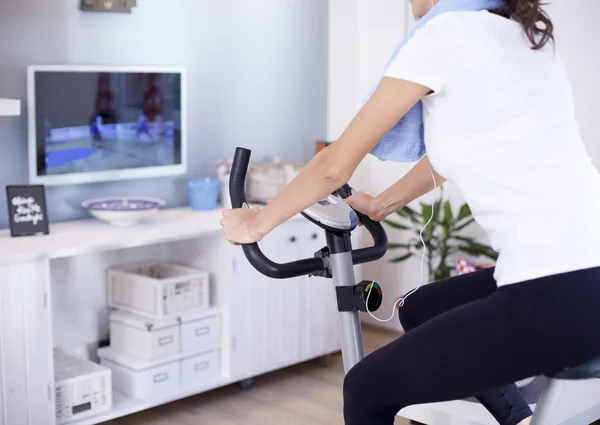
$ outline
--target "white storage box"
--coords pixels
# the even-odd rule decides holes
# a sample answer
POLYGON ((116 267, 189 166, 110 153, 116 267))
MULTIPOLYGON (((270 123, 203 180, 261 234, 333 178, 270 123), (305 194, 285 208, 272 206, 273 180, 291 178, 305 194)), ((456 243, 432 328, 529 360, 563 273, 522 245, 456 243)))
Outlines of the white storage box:
POLYGON ((154 360, 175 355, 180 352, 180 328, 179 321, 175 318, 166 318, 158 320, 146 318, 123 311, 113 311, 110 316, 110 339, 112 348, 116 351, 131 355, 142 360, 154 360))
POLYGON ((208 272, 182 266, 160 263, 148 263, 108 269, 108 302, 110 306, 136 314, 152 318, 160 318, 187 313, 209 307, 209 276, 208 272))
POLYGON ((115 390, 138 399, 148 399, 164 397, 176 391, 181 387, 180 364, 180 355, 173 357, 155 361, 142 361, 131 356, 117 352, 110 347, 105 347, 98 350, 98 355, 101 360, 101 364, 112 370, 113 386, 115 390))
POLYGON ((206 383, 217 378, 220 374, 220 350, 214 350, 181 359, 181 367, 182 385, 186 388, 194 388, 206 383))
POLYGON ((184 353, 196 353, 219 347, 221 338, 220 327, 220 316, 214 314, 210 315, 203 313, 199 314, 180 316, 181 325, 180 330, 181 351, 184 353))
POLYGON ((90 417, 112 409, 112 395, 111 370, 92 362, 69 355, 58 349, 54 348, 55 390, 56 418, 59 424, 90 417))

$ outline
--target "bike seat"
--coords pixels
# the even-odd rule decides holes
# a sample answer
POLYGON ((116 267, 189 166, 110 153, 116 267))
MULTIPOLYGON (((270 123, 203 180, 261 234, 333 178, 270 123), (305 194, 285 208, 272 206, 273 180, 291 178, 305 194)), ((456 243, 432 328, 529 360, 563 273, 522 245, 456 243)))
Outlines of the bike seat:
POLYGON ((600 356, 587 362, 581 365, 574 367, 565 369, 555 374, 548 376, 549 378, 563 380, 581 380, 595 378, 600 378, 600 356))

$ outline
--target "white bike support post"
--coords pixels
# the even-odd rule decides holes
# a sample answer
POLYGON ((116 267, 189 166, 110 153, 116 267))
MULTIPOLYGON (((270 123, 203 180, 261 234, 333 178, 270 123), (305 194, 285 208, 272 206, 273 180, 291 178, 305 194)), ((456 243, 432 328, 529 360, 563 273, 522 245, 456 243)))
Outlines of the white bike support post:
MULTIPOLYGON (((339 311, 340 318, 341 342, 344 369, 346 373, 355 365, 364 358, 364 353, 359 313, 358 309, 353 311, 339 311)), ((332 271, 334 287, 355 287, 355 280, 351 252, 335 254, 330 254, 330 263, 332 271)))

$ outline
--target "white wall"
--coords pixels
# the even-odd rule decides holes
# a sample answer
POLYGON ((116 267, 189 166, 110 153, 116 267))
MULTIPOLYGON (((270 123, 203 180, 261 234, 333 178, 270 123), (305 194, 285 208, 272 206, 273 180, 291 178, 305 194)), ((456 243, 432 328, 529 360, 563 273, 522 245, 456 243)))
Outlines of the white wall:
MULTIPOLYGON (((232 156, 236 146, 241 145, 253 149, 253 158, 262 159, 265 155, 278 156, 287 161, 304 162, 313 157, 315 140, 322 140, 327 134, 327 38, 328 8, 324 0, 141 0, 131 14, 93 13, 79 11, 79 0, 0 0, 0 97, 26 99, 26 66, 35 64, 178 65, 188 69, 188 141, 189 175, 194 176, 216 175, 215 161, 232 156)), ((158 178, 143 180, 47 188, 48 215, 52 221, 73 219, 87 214, 78 204, 91 197, 123 195, 157 196, 166 200, 169 207, 188 205, 186 178, 158 178)), ((27 115, 24 111, 20 118, 0 118, 0 181, 4 184, 27 184, 27 115)), ((7 212, 4 196, 0 196, 0 228, 7 226, 7 212)))
POLYGON ((554 0, 547 10, 550 14, 555 26, 557 51, 565 61, 571 81, 576 107, 577 118, 586 147, 596 167, 600 167, 600 127, 597 122, 600 112, 600 50, 597 43, 600 39, 600 28, 597 19, 600 14, 600 2, 596 0, 578 0, 574 2, 559 0, 554 0))
MULTIPOLYGON (((328 134, 329 141, 336 139, 360 107, 362 100, 379 76, 394 47, 413 22, 406 0, 329 0, 329 51, 328 134)), ((600 2, 596 0, 579 0, 576 8, 571 2, 557 2, 548 8, 556 26, 557 50, 565 59, 572 82, 577 109, 577 116, 587 148, 596 165, 600 167, 600 126, 596 125, 597 115, 600 110, 600 82, 597 77, 600 73, 600 56, 596 43, 600 36, 600 29, 594 21, 600 14, 600 2)), ((399 265, 387 262, 394 254, 389 252, 386 257, 375 264, 358 267, 358 279, 367 278, 377 280, 383 287, 385 300, 381 310, 376 313, 378 317, 388 317, 394 300, 418 284, 420 280, 419 271, 420 259, 415 258, 399 265)), ((351 182, 355 188, 373 194, 379 193, 407 172, 413 164, 382 162, 368 156, 360 165, 351 182)), ((456 206, 464 200, 457 188, 447 182, 444 192, 456 206)), ((387 230, 390 240, 401 241, 404 237, 403 233, 387 230)), ((397 318, 382 326, 400 330, 397 318)), ((370 239, 363 234, 362 245, 368 244, 370 239)), ((374 324, 381 324, 366 316, 365 321, 374 324)), ((429 203, 432 197, 430 193, 424 198, 429 203)))

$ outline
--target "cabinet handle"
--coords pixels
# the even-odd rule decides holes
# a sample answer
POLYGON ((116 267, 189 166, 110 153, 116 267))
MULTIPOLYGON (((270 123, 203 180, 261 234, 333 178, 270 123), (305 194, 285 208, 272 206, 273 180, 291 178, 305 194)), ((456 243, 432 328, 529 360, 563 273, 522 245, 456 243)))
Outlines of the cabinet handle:
POLYGON ((208 361, 202 361, 204 362, 197 363, 194 365, 194 369, 195 371, 199 371, 204 370, 208 368, 208 361))
POLYGON ((292 243, 296 242, 296 238, 295 236, 291 236, 289 239, 290 242, 292 243))
POLYGON ((312 233, 311 235, 311 239, 315 240, 316 239, 318 238, 318 234, 316 233, 312 233))
POLYGON ((172 343, 174 339, 173 336, 164 336, 166 337, 159 338, 158 344, 159 342, 159 346, 162 346, 167 345, 172 343))
POLYGON ((168 378, 169 374, 165 372, 153 376, 153 379, 154 383, 158 383, 166 381, 168 378))
POLYGON ((209 333, 209 327, 207 326, 199 328, 198 327, 195 331, 195 335, 198 337, 205 335, 209 333))

